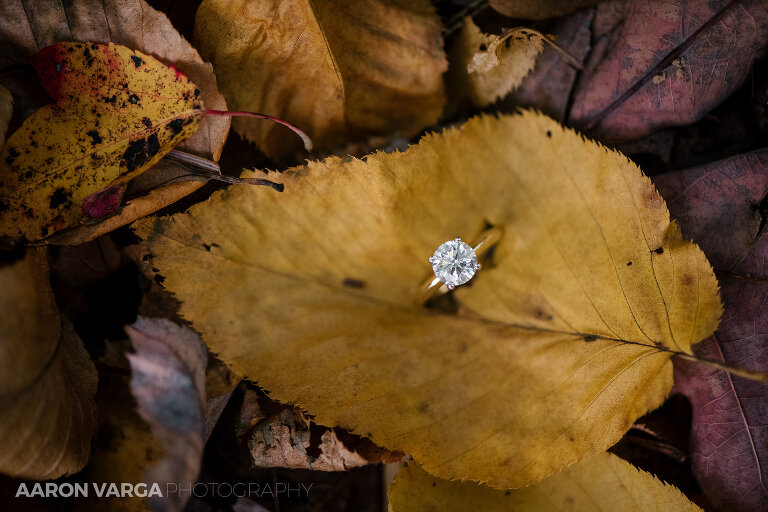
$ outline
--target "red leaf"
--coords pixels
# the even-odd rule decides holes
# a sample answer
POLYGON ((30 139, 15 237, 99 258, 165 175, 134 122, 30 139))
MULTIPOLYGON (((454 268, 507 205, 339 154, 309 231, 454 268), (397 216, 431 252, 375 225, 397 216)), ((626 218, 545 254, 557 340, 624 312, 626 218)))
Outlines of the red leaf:
MULTIPOLYGON (((654 179, 672 214, 680 223, 684 236, 695 240, 705 252, 717 272, 725 308, 720 327, 715 335, 693 348, 697 355, 726 361, 753 369, 768 370, 768 266, 768 233, 765 229, 765 204, 768 191, 768 150, 762 150, 688 170, 659 176, 654 179)), ((692 467, 697 480, 710 501, 722 511, 768 511, 768 385, 728 374, 724 372, 678 360, 675 364, 676 391, 686 394, 693 406, 693 424, 691 436, 692 467)))
POLYGON ((669 2, 650 0, 630 0, 625 7, 622 19, 615 19, 616 5, 609 2, 598 7, 595 23, 594 46, 583 77, 574 92, 574 102, 570 112, 570 120, 573 125, 608 142, 617 143, 642 137, 665 127, 689 124, 701 118, 741 85, 748 75, 752 62, 768 37, 768 4, 763 0, 676 0, 669 2))

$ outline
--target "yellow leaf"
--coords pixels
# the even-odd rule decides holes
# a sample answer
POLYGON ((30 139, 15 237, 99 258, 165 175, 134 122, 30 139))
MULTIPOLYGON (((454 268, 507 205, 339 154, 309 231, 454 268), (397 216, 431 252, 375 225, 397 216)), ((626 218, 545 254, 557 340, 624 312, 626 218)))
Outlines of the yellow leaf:
POLYGON ((519 85, 534 67, 537 57, 543 49, 543 38, 538 32, 523 28, 513 29, 500 36, 482 33, 469 16, 466 18, 461 31, 452 48, 452 61, 456 63, 457 70, 454 74, 457 89, 468 96, 474 106, 481 107, 488 105, 503 97, 519 85))
MULTIPOLYGON (((4 17, 0 15, 0 40, 13 42, 7 45, 0 45, 0 67, 16 64, 24 64, 43 48, 64 40, 103 43, 113 42, 155 57, 162 62, 173 65, 188 77, 201 91, 201 96, 208 109, 227 110, 223 96, 219 93, 211 64, 204 63, 195 49, 179 34, 165 14, 154 9, 143 0, 122 0, 118 2, 95 2, 91 0, 69 0, 64 8, 61 3, 36 0, 3 0, 4 17)), ((218 161, 229 129, 230 121, 229 117, 207 116, 201 122, 200 129, 179 145, 178 149, 218 161)))
POLYGON ((442 511, 447 510, 454 512, 473 512, 479 510, 486 512, 504 511, 535 512, 580 511, 589 512, 597 510, 631 512, 661 511, 694 512, 702 510, 690 501, 676 488, 663 482, 614 455, 604 452, 594 454, 561 472, 526 488, 512 491, 497 490, 473 483, 443 480, 432 476, 413 463, 401 468, 389 490, 390 510, 394 512, 442 511))
POLYGON ((60 316, 50 287, 46 252, 39 249, 29 249, 26 258, 12 265, 0 268, 0 415, 0 472, 16 477, 39 479, 52 479, 79 471, 87 461, 96 420, 94 399, 97 383, 96 369, 71 324, 60 316))
POLYGON ((637 417, 661 404, 672 385, 671 350, 685 351, 715 330, 722 310, 712 269, 698 246, 684 240, 650 181, 627 157, 586 140, 541 114, 526 112, 512 116, 474 118, 459 128, 427 136, 404 153, 370 155, 364 160, 331 158, 273 176, 286 185, 282 195, 244 187, 226 189, 182 215, 140 223, 138 233, 147 240, 165 286, 182 301, 181 312, 202 335, 206 344, 237 372, 271 391, 271 398, 305 407, 319 424, 346 427, 388 449, 409 453, 437 477, 470 479, 504 487, 526 486, 616 442, 637 417), (455 316, 419 306, 420 284, 432 273, 427 259, 442 242, 460 236, 471 240, 489 223, 504 230, 491 262, 467 285, 454 291, 459 311, 455 316))
POLYGON ((8 124, 11 120, 13 108, 13 99, 9 90, 1 85, 0 86, 0 149, 2 149, 5 139, 6 132, 8 124))
MULTIPOLYGON (((289 121, 306 131, 320 149, 324 149, 374 133, 400 132, 410 136, 438 120, 444 103, 442 74, 447 66, 441 43, 441 23, 428 0, 390 2, 382 0, 299 0, 277 1, 248 0, 236 3, 225 0, 204 0, 197 12, 195 22, 195 41, 203 57, 212 62, 223 91, 231 109, 263 112, 289 121)), ((232 124, 240 134, 257 144, 272 157, 284 157, 299 146, 282 126, 236 118, 232 124)))
MULTIPOLYGON (((71 0, 64 10, 59 3, 37 2, 31 4, 26 0, 5 0, 4 5, 9 23, 0 22, 0 40, 12 40, 13 44, 0 49, 0 67, 24 62, 43 48, 63 39, 61 33, 66 33, 68 39, 101 43, 114 42, 153 56, 165 63, 173 65, 188 77, 201 91, 201 97, 206 107, 218 110, 227 110, 226 102, 219 92, 211 64, 205 63, 194 48, 179 34, 165 15, 149 6, 144 0, 127 0, 119 2, 95 3, 90 0, 71 0)), ((168 205, 200 188, 205 183, 198 181, 189 181, 161 186, 129 201, 118 215, 110 217, 99 223, 80 224, 58 233, 54 243, 76 244, 86 242, 168 205)), ((222 116, 205 116, 200 123, 200 128, 176 148, 201 157, 218 161, 229 130, 230 118, 222 116)), ((174 165, 162 160, 147 171, 165 173, 174 165)))
POLYGON ((177 70, 166 66, 151 56, 111 43, 104 45, 92 43, 60 43, 42 49, 35 57, 35 63, 43 84, 56 102, 42 108, 26 119, 22 126, 8 138, 0 156, 0 201, 7 206, 0 220, 0 233, 37 239, 81 220, 83 200, 90 195, 112 184, 128 181, 158 161, 167 152, 197 129, 203 114, 200 92, 191 81, 177 70))

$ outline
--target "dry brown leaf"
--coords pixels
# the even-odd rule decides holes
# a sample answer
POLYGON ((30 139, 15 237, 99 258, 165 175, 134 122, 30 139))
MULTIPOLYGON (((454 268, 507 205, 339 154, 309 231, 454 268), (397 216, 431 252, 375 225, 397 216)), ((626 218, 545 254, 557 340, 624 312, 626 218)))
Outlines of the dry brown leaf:
POLYGON ((89 457, 91 437, 94 431, 96 410, 94 400, 97 384, 97 375, 93 364, 71 324, 59 314, 50 286, 46 251, 39 249, 29 249, 25 259, 0 269, 0 397, 0 472, 17 477, 46 480, 77 472, 84 466, 89 457))
POLYGON ((540 33, 530 29, 522 28, 512 29, 499 36, 483 33, 468 16, 451 50, 452 62, 456 63, 456 71, 452 73, 453 91, 458 95, 466 95, 475 107, 486 106, 505 96, 511 91, 516 88, 534 67, 537 57, 543 49, 543 38, 540 33))
POLYGON ((390 510, 394 512, 420 512, 448 510, 455 512, 473 512, 480 510, 487 512, 505 511, 528 512, 591 512, 596 510, 630 512, 662 511, 669 512, 701 512, 700 508, 688 500, 685 495, 676 488, 663 482, 614 455, 607 453, 597 453, 555 475, 526 488, 507 492, 468 482, 447 481, 431 476, 416 464, 411 463, 401 468, 389 490, 390 510))
MULTIPOLYGON (((196 50, 177 32, 165 15, 153 9, 143 0, 123 0, 119 2, 104 2, 93 0, 76 0, 65 4, 40 0, 10 0, 0 5, 0 56, 0 66, 24 62, 41 48, 58 41, 67 40, 102 42, 115 42, 154 56, 165 63, 174 65, 195 83, 201 91, 201 98, 208 109, 227 110, 226 102, 218 90, 212 66, 203 62, 196 50)), ((77 244, 87 241, 156 211, 197 190, 204 183, 189 181, 165 186, 130 201, 118 217, 109 217, 104 223, 78 226, 57 237, 55 243, 77 244)), ((218 161, 231 124, 228 117, 205 116, 198 130, 177 148, 202 157, 218 161)), ((167 167, 173 165, 162 161, 156 167, 167 167)), ((155 172, 154 167, 146 172, 155 172)))
POLYGON ((428 136, 404 153, 369 155, 365 160, 330 158, 274 176, 287 185, 282 195, 244 187, 226 189, 181 215, 139 222, 138 233, 147 240, 165 286, 182 302, 181 312, 214 351, 239 374, 255 380, 277 400, 307 409, 319 424, 339 426, 388 449, 409 453, 436 476, 486 481, 501 487, 520 487, 536 481, 616 442, 637 417, 661 404, 673 383, 670 351, 690 352, 690 345, 713 333, 721 312, 715 277, 704 255, 694 244, 684 241, 649 179, 626 157, 585 139, 541 114, 526 112, 512 116, 474 118, 461 127, 428 136), (469 285, 455 290, 460 313, 454 316, 419 306, 420 285, 431 273, 427 259, 439 244, 459 236, 474 238, 488 223, 504 230, 493 259, 469 285), (206 279, 190 278, 190 267, 206 279))
POLYGON ((102 360, 102 385, 99 390, 100 425, 94 444, 96 448, 85 473, 85 480, 100 484, 128 482, 137 483, 158 484, 163 496, 93 499, 77 504, 83 510, 154 510, 181 511, 190 493, 172 492, 175 486, 189 486, 195 482, 200 469, 204 442, 206 405, 205 386, 206 350, 198 335, 165 319, 151 319, 139 317, 135 323, 126 327, 134 352, 128 352, 128 344, 108 344, 107 354, 102 360))
POLYGON ((343 471, 356 467, 383 462, 388 463, 399 462, 403 457, 403 453, 393 453, 376 446, 367 439, 344 433, 338 433, 333 429, 314 424, 301 410, 290 406, 278 404, 258 395, 255 391, 245 388, 239 417, 236 428, 238 435, 247 444, 254 467, 276 467, 322 471, 343 471), (313 444, 313 439, 319 439, 319 442, 313 444))
MULTIPOLYGON (((204 0, 197 13, 195 23, 195 41, 203 56, 213 63, 222 89, 232 109, 262 112, 287 120, 307 132, 320 150, 334 147, 352 138, 361 139, 371 134, 395 132, 412 135, 438 120, 444 103, 442 74, 448 66, 441 46, 440 21, 429 1, 332 0, 248 0, 238 3, 221 0, 204 0)), ((244 137, 254 142, 273 158, 284 158, 299 147, 298 141, 284 128, 274 124, 236 118, 232 125, 244 137)))
POLYGON ((533 19, 543 19, 557 17, 581 8, 596 4, 604 0, 489 0, 489 4, 493 9, 506 16, 514 18, 533 19))
MULTIPOLYGON (((144 482, 159 483, 162 490, 168 490, 168 485, 195 481, 200 470, 204 443, 205 427, 204 414, 206 402, 205 389, 205 371, 207 360, 207 352, 198 335, 188 328, 179 326, 165 319, 151 319, 139 317, 135 323, 125 328, 136 353, 126 354, 131 368, 131 390, 137 402, 139 414, 150 426, 153 435, 162 448, 164 457, 146 473, 144 482)), ((190 495, 179 493, 166 495, 162 498, 150 497, 150 507, 171 512, 181 510, 190 495)))

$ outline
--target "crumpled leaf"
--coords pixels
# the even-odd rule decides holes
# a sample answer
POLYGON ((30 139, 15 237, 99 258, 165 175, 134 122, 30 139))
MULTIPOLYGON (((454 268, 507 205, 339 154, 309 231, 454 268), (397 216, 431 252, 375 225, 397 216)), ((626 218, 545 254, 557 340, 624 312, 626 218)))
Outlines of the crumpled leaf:
MULTIPOLYGON (((584 73, 575 90, 570 115, 571 124, 606 141, 617 143, 642 137, 665 127, 689 124, 701 118, 742 84, 750 72, 752 62, 768 38, 768 4, 761 0, 734 2, 727 0, 678 0, 662 3, 651 0, 632 0, 626 3, 623 20, 617 20, 609 33, 594 35, 595 43, 584 73)), ((614 12, 611 3, 598 6, 598 18, 603 10, 614 12)))
MULTIPOLYGON (((226 102, 218 90, 212 66, 203 62, 196 50, 177 32, 165 15, 152 8, 143 0, 123 0, 119 2, 103 2, 92 0, 74 0, 65 4, 35 0, 8 0, 0 8, 0 34, 0 40, 7 43, 0 46, 0 63, 5 66, 24 62, 41 48, 62 40, 92 41, 101 43, 114 42, 153 56, 166 63, 173 65, 193 81, 200 90, 203 102, 210 109, 227 110, 226 102)), ((198 181, 175 182, 149 191, 138 191, 117 216, 110 217, 99 223, 80 225, 58 233, 55 243, 83 243, 168 205, 200 188, 205 183, 198 181)), ((176 148, 217 162, 229 131, 230 119, 222 116, 205 116, 201 121, 200 128, 176 148)), ((178 168, 164 159, 144 173, 168 174, 178 168)))
MULTIPOLYGON (((721 325, 716 333, 695 348, 697 354, 763 371, 768 370, 768 347, 766 302, 768 298, 768 238, 765 231, 765 198, 768 194, 768 151, 762 150, 687 170, 658 176, 655 180, 660 191, 667 198, 673 216, 679 219, 684 235, 699 242, 718 272, 725 309, 721 325)), ((693 423, 691 435, 691 461, 694 474, 707 498, 721 511, 760 511, 768 509, 768 412, 768 384, 749 380, 708 368, 698 367, 679 360, 676 365, 676 390, 686 394, 693 407, 693 423)))
POLYGON ((40 50, 35 58, 35 66, 43 84, 56 103, 42 108, 29 117, 6 141, 0 160, 0 198, 6 210, 0 220, 0 233, 36 240, 81 220, 84 201, 90 195, 108 186, 128 181, 158 161, 167 152, 197 129, 203 114, 199 91, 191 81, 177 70, 166 66, 150 56, 112 43, 105 45, 90 43, 58 43, 40 50))
POLYGON ((84 480, 100 484, 128 482, 158 483, 164 496, 96 499, 91 495, 87 501, 77 502, 78 510, 117 510, 122 511, 181 510, 190 493, 170 492, 166 484, 187 485, 196 481, 202 458, 205 430, 205 386, 206 350, 199 337, 187 327, 181 327, 167 320, 138 317, 136 324, 125 326, 135 353, 129 352, 127 344, 109 343, 100 370, 102 377, 98 396, 100 424, 94 439, 94 452, 84 472, 84 480))
POLYGON ((182 302, 181 314, 200 332, 207 345, 239 374, 255 380, 277 400, 304 408, 322 425, 339 426, 389 449, 409 453, 435 476, 483 481, 499 487, 520 487, 536 481, 616 442, 638 416, 660 405, 672 385, 671 354, 658 348, 690 352, 690 344, 711 335, 722 312, 711 267, 695 244, 684 242, 650 181, 626 157, 589 141, 542 115, 526 111, 515 116, 480 117, 441 135, 430 135, 404 153, 370 155, 364 160, 331 158, 275 176, 287 186, 280 196, 246 188, 229 188, 183 214, 138 223, 138 235, 147 240, 164 285, 182 302), (489 223, 504 230, 493 259, 469 285, 455 290, 460 312, 454 316, 419 306, 420 285, 431 273, 427 259, 441 242, 457 237, 473 238, 489 223), (190 267, 206 279, 190 279, 190 267))
POLYGON ((543 19, 557 17, 582 8, 599 3, 601 0, 489 0, 489 5, 495 10, 506 16, 514 18, 533 19, 543 19))
MULTIPOLYGON (((170 483, 195 482, 201 466, 205 432, 204 413, 206 400, 205 391, 205 371, 207 360, 207 351, 198 335, 188 328, 179 326, 165 319, 151 319, 139 317, 133 325, 125 327, 135 351, 126 355, 131 367, 131 390, 137 402, 139 415, 150 425, 153 435, 162 447, 164 454, 163 458, 148 471, 144 481, 160 484, 161 489, 166 490, 170 483)), ((190 494, 177 493, 166 496, 150 498, 150 504, 165 511, 180 511, 183 507, 190 494)))
POLYGON ((470 17, 466 17, 460 33, 453 46, 452 60, 457 66, 457 87, 462 89, 476 107, 485 106, 504 96, 520 84, 523 79, 534 67, 537 57, 543 48, 543 36, 534 30, 522 28, 512 29, 500 36, 482 33, 470 17))
POLYGON ((6 132, 8 124, 11 120, 13 108, 13 99, 9 90, 1 85, 0 86, 0 150, 2 149, 5 139, 6 132))
POLYGON ((78 472, 88 460, 96 419, 94 397, 97 385, 97 375, 93 364, 70 322, 59 314, 50 285, 46 252, 39 249, 29 249, 24 259, 0 269, 0 418, 0 472, 16 477, 46 480, 78 472))
MULTIPOLYGON (((445 102, 442 74, 448 66, 442 49, 440 21, 429 1, 332 0, 248 1, 235 3, 224 0, 204 0, 197 12, 195 23, 195 42, 202 55, 213 63, 223 92, 231 109, 261 112, 287 120, 307 132, 319 149, 326 149, 376 133, 398 132, 410 136, 438 120, 445 102)), ((238 132, 274 158, 284 158, 299 147, 299 142, 283 128, 273 124, 236 118, 232 124, 238 132)))
POLYGON ((370 440, 314 424, 303 412, 293 407, 278 404, 260 396, 253 390, 245 389, 237 427, 238 435, 243 443, 248 446, 254 467, 278 467, 319 471, 345 471, 352 468, 383 462, 388 463, 400 462, 405 454, 389 452, 374 445, 370 440))
POLYGON ((468 482, 448 481, 432 476, 413 463, 401 468, 389 490, 390 508, 391 512, 450 510, 456 512, 481 510, 490 512, 501 511, 559 512, 592 511, 598 510, 632 512, 643 512, 653 510, 669 512, 678 511, 702 511, 699 507, 691 502, 676 488, 663 482, 614 455, 605 452, 595 454, 555 475, 527 488, 507 492, 468 482))

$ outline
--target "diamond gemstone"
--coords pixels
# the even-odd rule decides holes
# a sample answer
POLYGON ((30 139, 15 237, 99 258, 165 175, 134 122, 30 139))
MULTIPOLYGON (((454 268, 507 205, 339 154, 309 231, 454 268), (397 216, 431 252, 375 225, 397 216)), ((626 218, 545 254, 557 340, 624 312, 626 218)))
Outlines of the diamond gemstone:
POLYGON ((457 239, 446 242, 439 246, 432 257, 428 259, 432 264, 433 270, 438 279, 450 287, 461 285, 469 281, 474 275, 479 267, 475 253, 471 247, 457 238, 457 239))

